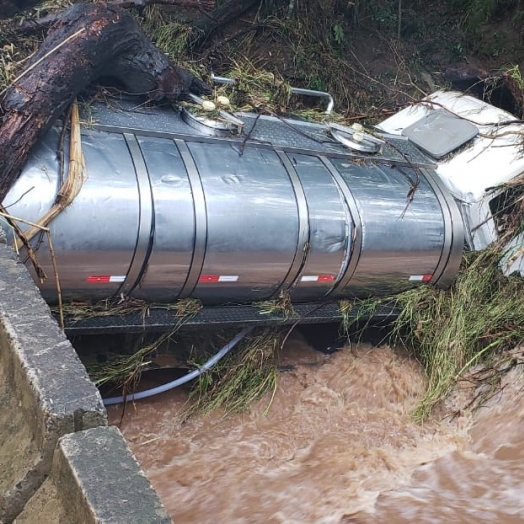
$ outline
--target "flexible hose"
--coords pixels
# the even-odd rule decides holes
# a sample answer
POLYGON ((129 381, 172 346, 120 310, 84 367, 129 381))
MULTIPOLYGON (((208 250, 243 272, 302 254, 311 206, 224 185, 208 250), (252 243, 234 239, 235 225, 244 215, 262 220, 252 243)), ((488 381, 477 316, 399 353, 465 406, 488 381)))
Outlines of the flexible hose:
POLYGON ((253 328, 249 327, 243 329, 224 346, 212 357, 203 365, 199 368, 175 380, 153 388, 124 396, 113 397, 102 399, 105 406, 113 405, 125 402, 143 399, 168 391, 177 387, 196 378, 208 370, 216 364, 244 338, 253 328))

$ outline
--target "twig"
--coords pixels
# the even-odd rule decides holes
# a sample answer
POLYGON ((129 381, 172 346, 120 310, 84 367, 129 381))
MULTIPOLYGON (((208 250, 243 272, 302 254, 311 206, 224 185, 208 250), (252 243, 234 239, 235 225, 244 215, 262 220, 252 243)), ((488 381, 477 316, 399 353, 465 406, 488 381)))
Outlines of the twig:
POLYGON ((287 16, 288 21, 292 16, 294 12, 295 8, 295 0, 289 0, 287 16))
POLYGON ((19 202, 29 193, 36 188, 33 186, 27 190, 15 201, 6 206, 5 207, 6 210, 11 207, 15 205, 19 202))
POLYGON ((16 217, 6 212, 6 209, 2 206, 0 206, 0 216, 2 216, 8 220, 13 221, 20 222, 29 226, 37 228, 43 231, 45 231, 49 229, 46 227, 32 222, 18 217, 16 217))
POLYGON ((67 111, 67 113, 64 119, 64 124, 61 131, 60 135, 58 148, 59 164, 59 183, 61 187, 64 180, 64 173, 65 169, 64 162, 65 164, 64 155, 64 145, 67 129, 67 122, 71 119, 72 105, 70 105, 67 111))
POLYGON ((401 36, 401 32, 402 14, 402 0, 398 0, 398 20, 397 35, 397 39, 400 43, 401 36))
POLYGON ((256 117, 251 128, 247 134, 246 135, 240 147, 239 154, 239 156, 243 156, 243 154, 246 144, 251 137, 253 133, 259 118, 260 118, 261 114, 259 112, 256 117))
POLYGON ((41 283, 48 277, 45 272, 38 262, 36 256, 32 247, 19 227, 16 221, 19 221, 24 223, 28 223, 28 221, 14 217, 5 212, 5 208, 0 205, 0 215, 7 219, 11 227, 12 227, 26 249, 28 257, 33 265, 35 272, 41 283))
POLYGON ((46 232, 50 254, 51 259, 53 267, 54 274, 58 300, 59 320, 59 324, 62 331, 66 330, 65 329, 64 315, 62 297, 61 288, 57 265, 55 253, 52 242, 51 234, 48 228, 46 232))
POLYGON ((328 304, 327 301, 326 303, 322 303, 314 307, 298 318, 291 326, 284 337, 281 344, 280 349, 282 350, 284 346, 284 345, 292 332, 298 324, 302 322, 307 316, 324 307, 328 304))
POLYGON ((231 42, 248 33, 270 27, 266 24, 256 24, 239 31, 227 38, 216 41, 211 48, 204 52, 203 56, 208 57, 214 53, 216 53, 219 47, 221 47, 231 42))
POLYGON ((418 166, 414 165, 408 155, 397 147, 393 143, 386 141, 386 143, 401 155, 414 172, 417 180, 413 181, 410 176, 401 169, 399 169, 400 173, 408 180, 411 186, 406 196, 407 202, 405 207, 401 214, 400 218, 403 219, 410 205, 414 198, 421 181, 420 170, 418 166))

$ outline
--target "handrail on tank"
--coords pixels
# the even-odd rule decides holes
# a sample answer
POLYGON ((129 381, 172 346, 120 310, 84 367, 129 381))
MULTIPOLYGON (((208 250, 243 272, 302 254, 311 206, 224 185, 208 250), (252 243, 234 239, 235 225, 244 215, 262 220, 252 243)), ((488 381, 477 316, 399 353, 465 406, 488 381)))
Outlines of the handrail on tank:
MULTIPOLYGON (((326 92, 303 88, 291 87, 290 91, 293 94, 316 97, 322 98, 326 98, 328 100, 328 104, 324 114, 330 115, 334 107, 334 99, 330 93, 326 92)), ((225 77, 215 76, 212 72, 211 76, 211 80, 215 83, 219 84, 236 85, 236 80, 225 77)))

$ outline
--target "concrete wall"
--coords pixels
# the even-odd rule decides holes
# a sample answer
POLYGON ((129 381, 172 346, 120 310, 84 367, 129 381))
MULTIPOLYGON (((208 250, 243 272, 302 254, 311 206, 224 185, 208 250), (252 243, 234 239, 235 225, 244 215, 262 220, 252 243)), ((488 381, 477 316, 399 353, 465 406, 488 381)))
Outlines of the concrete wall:
POLYGON ((107 417, 100 395, 88 376, 75 351, 56 323, 24 266, 18 262, 11 248, 2 243, 0 235, 0 523, 9 524, 18 516, 16 522, 60 523, 164 523, 171 522, 117 429, 107 427, 107 417))
POLYGON ((50 477, 45 481, 35 495, 30 500, 16 520, 16 524, 28 524, 36 522, 48 524, 96 523, 170 524, 170 520, 148 481, 131 455, 117 428, 99 427, 92 429, 67 435, 59 440, 58 448, 55 453, 50 477))

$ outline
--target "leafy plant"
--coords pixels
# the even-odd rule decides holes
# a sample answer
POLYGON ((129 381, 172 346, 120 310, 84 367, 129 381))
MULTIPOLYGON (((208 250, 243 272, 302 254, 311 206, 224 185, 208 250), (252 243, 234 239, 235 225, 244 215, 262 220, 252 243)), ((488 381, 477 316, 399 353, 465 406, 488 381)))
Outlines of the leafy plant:
POLYGON ((345 36, 343 28, 338 24, 336 24, 332 26, 332 31, 333 37, 337 45, 342 46, 345 40, 345 36))

